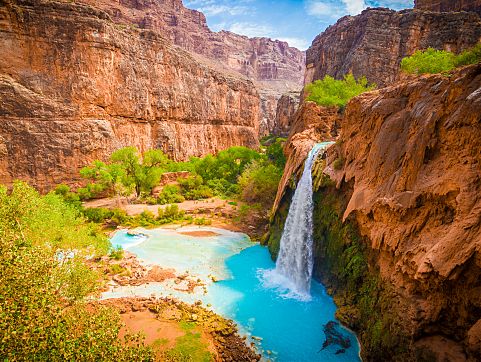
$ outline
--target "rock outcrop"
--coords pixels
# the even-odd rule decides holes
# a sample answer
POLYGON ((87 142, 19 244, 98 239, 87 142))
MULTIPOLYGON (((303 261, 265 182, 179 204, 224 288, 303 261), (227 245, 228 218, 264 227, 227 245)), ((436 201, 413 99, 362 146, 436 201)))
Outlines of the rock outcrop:
POLYGON ((70 3, 30 0, 4 1, 0 2, 0 117, 0 183, 9 183, 18 178, 27 180, 42 189, 60 182, 74 182, 78 177, 78 169, 94 159, 104 159, 115 149, 128 145, 135 145, 142 151, 151 148, 160 148, 178 160, 215 152, 233 145, 258 146, 259 96, 251 81, 236 75, 216 70, 208 63, 173 45, 153 31, 121 26, 111 21, 107 13, 89 6, 70 3))
POLYGON ((299 91, 302 87, 303 77, 305 66, 305 53, 289 45, 285 42, 262 37, 250 38, 227 31, 213 32, 208 28, 204 14, 198 11, 184 7, 181 0, 156 1, 152 0, 124 0, 119 2, 111 0, 77 0, 78 2, 90 4, 103 10, 110 14, 112 20, 120 25, 142 29, 151 29, 185 50, 205 57, 214 66, 230 69, 243 75, 254 81, 261 97, 261 119, 260 134, 264 135, 272 131, 277 101, 282 94, 289 91, 299 91))
POLYGON ((329 75, 339 79, 350 71, 357 77, 366 76, 369 81, 375 83, 379 86, 385 86, 391 84, 399 79, 400 63, 403 57, 411 55, 414 51, 430 47, 447 50, 454 52, 459 52, 476 44, 481 40, 481 19, 476 13, 439 13, 414 9, 397 12, 392 10, 381 8, 363 10, 361 15, 343 17, 336 24, 331 26, 324 32, 316 37, 311 47, 307 50, 306 63, 305 84, 329 75))
POLYGON ((469 11, 476 12, 481 15, 481 0, 415 0, 415 8, 417 9, 433 11, 440 12, 465 11, 469 11))
POLYGON ((274 125, 272 131, 273 134, 284 137, 288 135, 290 131, 294 116, 299 106, 300 100, 300 92, 288 92, 290 93, 283 94, 279 100, 278 100, 274 125))
MULTIPOLYGON (((315 219, 315 273, 336 295, 340 319, 358 331, 366 360, 442 360, 477 361, 481 359, 481 130, 481 63, 458 70, 449 77, 441 75, 428 75, 363 94, 350 101, 340 122, 341 132, 336 144, 328 149, 324 172, 332 181, 325 182, 316 198, 315 219)), ((284 178, 288 179, 301 167, 303 158, 312 144, 326 138, 312 137, 304 131, 305 118, 297 118, 294 128, 298 135, 291 134, 286 150, 291 166, 284 178)), ((281 198, 286 183, 280 185, 278 200, 282 206, 289 201, 281 198)))

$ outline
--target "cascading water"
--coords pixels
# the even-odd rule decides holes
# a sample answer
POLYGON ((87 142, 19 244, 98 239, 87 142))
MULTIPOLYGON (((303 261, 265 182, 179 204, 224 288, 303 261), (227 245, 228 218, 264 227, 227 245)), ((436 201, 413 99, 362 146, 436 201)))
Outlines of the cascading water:
POLYGON ((265 275, 265 280, 268 284, 279 285, 287 288, 297 296, 308 297, 310 293, 310 289, 313 265, 313 226, 312 217, 313 211, 312 166, 319 152, 327 147, 331 143, 320 143, 315 145, 309 153, 305 164, 303 173, 295 191, 289 210, 280 242, 280 249, 277 260, 275 269, 269 275, 265 275))

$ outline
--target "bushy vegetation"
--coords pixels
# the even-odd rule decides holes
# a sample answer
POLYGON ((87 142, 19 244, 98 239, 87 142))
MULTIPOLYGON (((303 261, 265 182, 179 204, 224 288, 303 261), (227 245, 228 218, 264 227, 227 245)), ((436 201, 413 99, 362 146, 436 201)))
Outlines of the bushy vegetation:
POLYGON ((255 161, 247 166, 245 170, 239 178, 239 186, 242 191, 241 196, 241 200, 251 203, 259 203, 266 207, 270 206, 275 198, 278 185, 282 176, 282 169, 271 163, 255 161))
POLYGON ((427 48, 429 49, 416 51, 412 56, 402 59, 401 64, 401 68, 404 72, 413 74, 442 73, 448 72, 455 68, 455 60, 456 58, 454 54, 450 52, 438 50, 431 48, 427 48))
MULTIPOLYGON (((280 138, 271 138, 268 144, 260 152, 244 147, 232 147, 220 152, 216 155, 208 155, 202 158, 193 157, 187 162, 176 162, 169 159, 159 150, 148 151, 142 155, 133 147, 123 148, 113 153, 110 162, 95 161, 89 166, 81 170, 81 175, 92 182, 80 190, 82 194, 72 192, 67 185, 59 185, 55 191, 67 201, 79 205, 81 200, 102 192, 106 192, 112 195, 128 195, 134 191, 141 201, 151 204, 173 204, 189 200, 197 200, 206 199, 214 196, 227 197, 238 197, 247 202, 254 202, 258 197, 262 199, 261 203, 267 204, 272 201, 285 163, 285 157, 282 150, 284 139, 280 138), (150 195, 152 188, 157 185, 163 172, 190 171, 190 176, 177 178, 177 185, 165 185, 157 198, 150 195)), ((101 222, 113 217, 113 211, 102 209, 91 210, 87 209, 83 212, 90 221, 101 222)), ((116 215, 116 219, 120 219, 122 215, 116 215)))
POLYGON ((344 107, 350 99, 360 94, 376 88, 375 84, 369 84, 366 78, 362 77, 356 80, 352 73, 348 73, 342 80, 337 80, 327 74, 322 80, 317 80, 307 85, 305 89, 308 95, 306 99, 314 102, 322 106, 333 106, 344 107))
POLYGON ((481 43, 472 48, 464 51, 457 55, 451 52, 442 50, 438 50, 431 48, 416 51, 413 55, 404 58, 401 62, 401 67, 402 71, 412 74, 424 74, 447 73, 456 68, 462 66, 476 63, 481 61, 481 43))
POLYGON ((4 186, 0 188, 0 359, 7 361, 25 360, 58 361, 70 360, 103 361, 153 360, 151 351, 143 346, 138 336, 128 336, 124 339, 119 339, 120 320, 119 315, 107 308, 87 309, 84 303, 85 297, 97 291, 99 276, 84 264, 85 258, 107 253, 110 247, 108 240, 93 224, 86 224, 75 207, 64 202, 62 198, 53 192, 43 197, 25 183, 17 182, 10 193, 4 186))

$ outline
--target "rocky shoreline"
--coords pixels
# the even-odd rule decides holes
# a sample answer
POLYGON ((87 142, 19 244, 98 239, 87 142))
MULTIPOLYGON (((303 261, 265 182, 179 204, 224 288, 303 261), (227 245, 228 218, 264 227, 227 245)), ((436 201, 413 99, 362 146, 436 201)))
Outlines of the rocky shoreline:
POLYGON ((237 326, 233 321, 226 319, 203 307, 200 302, 190 305, 172 298, 128 298, 110 299, 94 302, 94 305, 108 306, 118 310, 122 314, 127 314, 137 312, 149 312, 153 318, 161 320, 182 321, 193 322, 212 337, 216 356, 215 361, 234 361, 244 362, 259 361, 261 356, 255 352, 253 345, 249 346, 246 337, 241 337, 238 332, 237 326))

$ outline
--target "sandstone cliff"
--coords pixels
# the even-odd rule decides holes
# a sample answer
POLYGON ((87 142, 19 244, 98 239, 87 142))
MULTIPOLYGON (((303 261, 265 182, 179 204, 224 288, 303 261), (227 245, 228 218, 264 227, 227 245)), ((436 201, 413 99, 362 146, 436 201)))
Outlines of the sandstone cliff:
POLYGON ((415 0, 415 8, 423 10, 427 10, 441 12, 464 11, 471 11, 476 12, 481 15, 481 0, 415 0))
POLYGON ((474 45, 481 40, 481 19, 476 13, 439 13, 417 10, 405 10, 398 12, 389 9, 377 8, 364 10, 360 15, 354 17, 348 16, 341 18, 337 23, 315 38, 311 47, 307 50, 306 63, 305 84, 329 75, 338 78, 351 71, 356 77, 366 76, 369 81, 381 86, 389 85, 399 79, 399 65, 403 57, 411 55, 416 50, 431 47, 457 52, 474 45))
POLYGON ((350 102, 341 123, 342 131, 338 149, 330 159, 341 158, 344 166, 338 171, 328 167, 329 173, 339 186, 352 184, 352 193, 343 217, 354 216, 360 231, 370 242, 369 248, 377 252, 377 263, 382 279, 394 287, 399 310, 419 345, 433 346, 436 338, 447 337, 476 350, 476 358, 480 358, 480 344, 470 346, 468 340, 469 331, 481 317, 481 302, 479 293, 481 285, 481 140, 481 64, 460 70, 450 78, 439 75, 425 76, 416 80, 361 95, 350 102))
POLYGON ((71 182, 78 178, 78 169, 94 159, 107 157, 114 149, 128 145, 135 145, 141 150, 159 147, 177 159, 203 155, 234 145, 258 146, 259 97, 251 81, 216 70, 151 31, 122 26, 111 21, 107 13, 85 5, 34 0, 2 1, 0 3, 0 117, 0 183, 9 183, 17 178, 26 179, 42 189, 60 182, 71 182))
POLYGON ((275 119, 274 125, 272 131, 273 134, 280 136, 287 136, 290 131, 294 115, 299 107, 300 99, 300 92, 288 92, 290 93, 283 94, 279 100, 278 100, 275 119))
MULTIPOLYGON (((481 357, 481 63, 456 71, 451 77, 429 75, 364 94, 350 101, 340 122, 341 133, 337 143, 328 150, 325 171, 333 182, 325 182, 315 197, 315 273, 335 294, 339 309, 338 317, 358 331, 363 347, 363 355, 368 360, 389 360, 478 361, 481 357)), ((305 129, 306 117, 299 117, 294 126, 299 135, 291 134, 286 150, 288 158, 286 181, 299 169, 312 144, 325 139, 311 136, 305 129)), ((269 242, 273 251, 282 225, 281 215, 286 212, 287 198, 281 199, 288 182, 280 184, 278 196, 280 203, 269 242)))
POLYGON ((207 26, 205 16, 201 12, 184 7, 181 0, 158 1, 150 0, 124 0, 119 2, 111 0, 78 0, 78 2, 90 4, 107 12, 116 23, 155 31, 175 44, 188 51, 205 57, 208 61, 242 74, 255 82, 261 97, 261 119, 260 134, 264 135, 272 131, 274 127, 275 113, 277 101, 282 94, 289 91, 299 91, 302 86, 305 63, 305 53, 295 48, 289 46, 286 42, 264 38, 250 38, 227 31, 213 32, 207 26))

